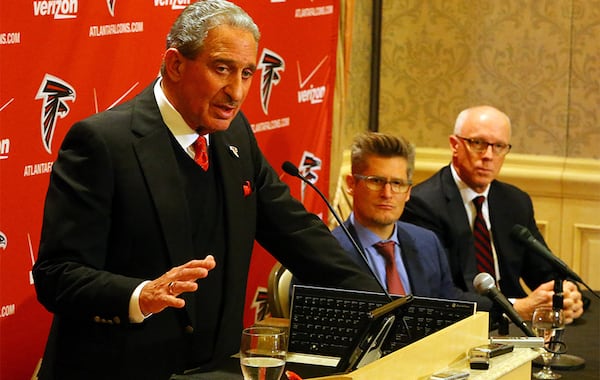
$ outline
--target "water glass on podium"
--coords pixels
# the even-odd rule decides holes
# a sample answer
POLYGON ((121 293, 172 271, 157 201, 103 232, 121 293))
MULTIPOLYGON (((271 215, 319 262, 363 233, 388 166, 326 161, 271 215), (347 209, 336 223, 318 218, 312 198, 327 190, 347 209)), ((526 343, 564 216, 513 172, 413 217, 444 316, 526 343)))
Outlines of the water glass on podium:
POLYGON ((244 329, 242 333, 240 352, 240 362, 243 375, 245 380, 279 380, 283 373, 286 361, 287 345, 287 338, 285 330, 274 327, 256 326, 244 329))
POLYGON ((554 309, 551 307, 540 307, 535 309, 532 320, 532 328, 536 335, 544 338, 544 348, 541 354, 544 362, 542 370, 533 374, 533 378, 538 379, 559 379, 561 375, 552 371, 551 365, 552 361, 555 357, 556 353, 560 352, 564 343, 560 341, 565 325, 563 311, 562 309, 554 309))

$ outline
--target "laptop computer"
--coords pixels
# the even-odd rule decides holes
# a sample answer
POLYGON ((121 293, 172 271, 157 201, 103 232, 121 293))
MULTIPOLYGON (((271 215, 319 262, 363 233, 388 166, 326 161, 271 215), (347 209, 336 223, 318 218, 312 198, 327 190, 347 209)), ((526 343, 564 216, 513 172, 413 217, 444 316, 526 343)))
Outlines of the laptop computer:
MULTIPOLYGON (((357 341, 369 331, 371 335, 381 332, 382 327, 386 330, 384 340, 378 343, 379 356, 384 356, 417 340, 476 313, 476 302, 440 299, 414 296, 410 296, 410 302, 399 302, 398 307, 393 310, 393 321, 389 321, 390 313, 384 313, 373 319, 372 312, 382 306, 391 303, 388 297, 383 293, 299 285, 294 285, 292 294, 287 362, 300 363, 332 367, 353 365, 351 355, 356 351, 357 341)), ((401 296, 393 296, 396 300, 401 296)))

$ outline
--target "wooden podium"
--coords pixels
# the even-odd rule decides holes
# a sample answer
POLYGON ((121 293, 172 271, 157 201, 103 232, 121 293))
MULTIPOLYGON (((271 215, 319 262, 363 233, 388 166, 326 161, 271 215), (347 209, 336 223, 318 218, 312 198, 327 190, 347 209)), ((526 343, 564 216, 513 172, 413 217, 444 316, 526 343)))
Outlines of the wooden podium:
POLYGON ((488 370, 470 370, 467 355, 470 348, 489 343, 488 332, 488 312, 479 312, 474 315, 456 323, 356 370, 347 374, 321 377, 317 380, 341 380, 406 379, 427 380, 432 373, 446 369, 464 369, 470 371, 469 379, 484 380, 492 379, 515 380, 520 379, 527 380, 531 379, 531 361, 539 355, 536 351, 528 348, 515 348, 513 352, 490 359, 490 366, 488 370))

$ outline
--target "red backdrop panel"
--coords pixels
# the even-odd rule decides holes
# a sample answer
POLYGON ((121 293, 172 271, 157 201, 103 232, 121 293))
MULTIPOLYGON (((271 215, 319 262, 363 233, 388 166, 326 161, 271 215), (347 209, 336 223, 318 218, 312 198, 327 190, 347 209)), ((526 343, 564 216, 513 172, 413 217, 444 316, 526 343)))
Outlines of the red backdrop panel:
MULTIPOLYGON (((173 20, 190 0, 148 0, 141 2, 106 0, 34 0, 30 1, 1 1, 0 9, 0 379, 29 379, 43 350, 52 316, 36 300, 30 272, 37 255, 44 198, 53 161, 66 132, 73 123, 92 114, 108 109, 133 97, 158 75, 166 35, 173 20)), ((261 29, 262 37, 259 47, 259 67, 243 110, 251 121, 260 145, 273 167, 282 174, 281 165, 286 159, 292 162, 324 192, 328 187, 332 110, 339 6, 336 0, 236 0, 253 17, 261 29)), ((274 259, 257 245, 253 258, 247 292, 246 325, 266 316, 266 281, 274 259)), ((293 194, 315 213, 326 216, 327 208, 310 189, 305 189, 300 180, 281 174, 290 186, 293 194)))

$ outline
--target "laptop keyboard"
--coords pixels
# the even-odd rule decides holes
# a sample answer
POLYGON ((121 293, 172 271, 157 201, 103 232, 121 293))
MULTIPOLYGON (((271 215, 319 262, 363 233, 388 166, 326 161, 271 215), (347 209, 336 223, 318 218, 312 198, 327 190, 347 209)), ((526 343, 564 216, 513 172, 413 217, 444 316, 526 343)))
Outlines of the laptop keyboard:
MULTIPOLYGON (((341 357, 352 343, 353 338, 358 335, 363 316, 368 312, 386 303, 389 299, 382 293, 376 293, 296 285, 294 289, 291 311, 290 326, 289 352, 332 357, 341 357)), ((412 302, 399 309, 395 323, 383 347, 384 355, 403 347, 436 331, 440 330, 475 313, 475 302, 438 299, 414 296, 412 302)))

